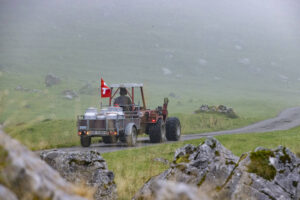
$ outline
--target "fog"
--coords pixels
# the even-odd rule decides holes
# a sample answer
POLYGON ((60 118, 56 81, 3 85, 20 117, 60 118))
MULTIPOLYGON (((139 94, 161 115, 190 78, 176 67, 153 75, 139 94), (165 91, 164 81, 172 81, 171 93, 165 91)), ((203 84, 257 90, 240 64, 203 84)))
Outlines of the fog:
POLYGON ((92 80, 97 81, 101 75, 109 82, 145 82, 149 85, 179 86, 183 83, 192 86, 216 89, 225 87, 254 90, 300 90, 300 56, 300 3, 296 0, 212 0, 208 1, 190 0, 185 1, 177 0, 159 0, 155 1, 145 0, 114 0, 110 1, 98 0, 65 0, 31 1, 1 0, 0 7, 0 64, 12 73, 42 75, 50 72, 58 74, 69 80, 80 79, 87 81, 92 80))

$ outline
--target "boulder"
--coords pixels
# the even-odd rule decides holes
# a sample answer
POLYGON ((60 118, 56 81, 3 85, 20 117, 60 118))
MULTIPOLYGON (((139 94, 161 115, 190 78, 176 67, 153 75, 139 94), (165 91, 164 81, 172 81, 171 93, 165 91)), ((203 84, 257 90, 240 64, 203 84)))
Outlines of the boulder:
POLYGON ((78 95, 75 91, 71 90, 65 90, 61 93, 64 95, 64 98, 71 100, 77 97, 78 97, 78 95))
POLYGON ((83 183, 87 186, 95 189, 94 199, 117 199, 116 186, 114 182, 114 173, 108 170, 107 165, 105 161, 102 157, 99 152, 93 151, 87 151, 69 152, 62 150, 51 150, 47 151, 41 152, 40 157, 48 163, 51 167, 59 172, 62 177, 63 177, 68 181, 77 184, 83 183))
POLYGON ((61 81, 61 79, 53 74, 47 74, 45 78, 45 83, 47 87, 51 87, 52 86, 60 83, 61 81))
POLYGON ((212 199, 205 194, 206 193, 201 193, 201 192, 196 186, 190 185, 183 183, 178 183, 171 181, 157 181, 153 186, 153 195, 155 196, 148 196, 150 197, 145 196, 144 199, 168 200, 210 200, 212 199))
POLYGON ((133 198, 138 199, 142 198, 153 199, 157 199, 155 188, 160 181, 172 181, 178 184, 180 183, 188 184, 198 188, 199 192, 209 198, 214 199, 256 199, 260 200, 285 199, 300 199, 300 184, 298 184, 300 180, 300 159, 296 157, 293 153, 286 148, 281 146, 273 150, 269 149, 259 148, 252 152, 246 153, 239 157, 235 156, 214 138, 208 138, 205 142, 197 147, 191 145, 187 145, 177 150, 175 154, 173 162, 170 168, 161 174, 150 179, 133 198))
POLYGON ((20 85, 19 85, 14 89, 17 91, 22 91, 24 88, 20 85))
POLYGON ((30 151, 18 142, 5 134, 0 128, 0 199, 7 199, 11 200, 18 199, 37 199, 44 200, 48 199, 59 200, 83 200, 83 196, 89 197, 87 192, 86 188, 79 188, 64 180, 60 175, 37 156, 37 155, 30 151))
POLYGON ((84 86, 79 89, 79 93, 82 94, 89 95, 93 95, 97 94, 97 88, 95 88, 91 85, 93 84, 88 83, 87 82, 84 86))
POLYGON ((171 92, 170 94, 169 92, 169 97, 177 98, 175 97, 177 97, 175 93, 171 92))

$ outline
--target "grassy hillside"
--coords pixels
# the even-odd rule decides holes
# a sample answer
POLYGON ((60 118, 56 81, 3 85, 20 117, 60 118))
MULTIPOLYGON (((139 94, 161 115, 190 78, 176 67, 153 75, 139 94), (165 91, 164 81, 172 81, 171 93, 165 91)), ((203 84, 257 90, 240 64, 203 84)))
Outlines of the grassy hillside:
MULTIPOLYGON (((170 96, 170 114, 181 113, 190 114, 202 104, 218 105, 223 104, 234 108, 242 120, 236 122, 232 127, 240 126, 276 115, 283 108, 299 105, 300 99, 299 91, 300 87, 300 58, 298 54, 300 49, 299 2, 292 0, 283 2, 278 0, 256 1, 249 0, 242 2, 236 0, 221 2, 188 0, 183 2, 178 0, 140 1, 136 0, 130 1, 114 0, 110 1, 96 0, 89 1, 77 0, 30 1, 12 0, 2 0, 0 4, 0 122, 5 124, 11 134, 24 131, 18 125, 41 127, 36 132, 42 131, 43 120, 48 119, 53 121, 68 120, 67 127, 60 127, 61 130, 73 130, 71 122, 89 106, 99 106, 99 81, 102 76, 108 84, 122 82, 143 82, 145 86, 147 105, 151 108, 161 105, 164 97, 170 96), (74 101, 63 98, 62 91, 71 89, 77 92, 88 83, 92 86, 92 95, 80 94, 74 101), (44 85, 44 79, 47 73, 53 73, 62 79, 61 84, 48 88, 44 85), (14 90, 20 84, 26 91, 14 90)), ((186 132, 203 131, 208 129, 196 127, 186 132)), ((187 122, 190 126, 198 126, 195 118, 190 119, 195 123, 187 122)), ((29 131, 25 140, 36 133, 29 131)), ((56 134, 51 128, 48 134, 56 134)), ((73 133, 67 136, 72 141, 73 133)), ((216 126, 210 130, 221 128, 216 126)))
MULTIPOLYGON (((200 139, 198 140, 194 140, 168 144, 164 144, 141 148, 122 151, 108 153, 104 153, 103 156, 107 162, 109 169, 113 171, 116 177, 115 179, 118 186, 118 194, 120 199, 130 199, 145 182, 151 177, 157 175, 170 167, 159 162, 154 161, 155 158, 162 158, 166 159, 170 162, 172 162, 175 150, 185 144, 191 144, 198 146, 205 139, 200 139), (129 159, 132 162, 128 162, 129 159)), ((227 135, 218 136, 216 137, 224 146, 232 151, 235 155, 240 156, 242 153, 254 150, 256 147, 261 146, 268 148, 274 148, 280 145, 286 146, 300 157, 300 150, 299 146, 300 136, 300 128, 298 127, 287 131, 281 131, 266 133, 227 135)))

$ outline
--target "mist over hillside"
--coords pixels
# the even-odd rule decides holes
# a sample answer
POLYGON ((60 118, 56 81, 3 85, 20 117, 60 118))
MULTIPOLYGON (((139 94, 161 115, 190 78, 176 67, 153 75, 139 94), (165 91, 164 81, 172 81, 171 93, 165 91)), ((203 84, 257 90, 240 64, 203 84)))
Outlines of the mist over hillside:
MULTIPOLYGON (((223 99, 234 102, 248 98, 257 99, 277 99, 295 104, 300 91, 300 3, 296 0, 267 0, 263 1, 244 0, 207 1, 189 0, 185 1, 175 0, 142 1, 138 0, 127 1, 119 0, 106 1, 102 0, 61 0, 41 1, 1 0, 0 5, 0 64, 5 71, 0 78, 0 90, 13 89, 18 85, 43 89, 42 80, 47 73, 57 74, 68 84, 79 88, 86 82, 92 82, 97 88, 101 75, 108 84, 118 82, 143 82, 149 90, 149 97, 156 95, 161 96, 173 92, 180 97, 187 96, 186 100, 198 98, 203 101, 223 99), (4 78, 8 76, 11 81, 4 78)), ((180 98, 175 101, 186 101, 180 98)), ((153 102, 160 102, 162 98, 153 102)))

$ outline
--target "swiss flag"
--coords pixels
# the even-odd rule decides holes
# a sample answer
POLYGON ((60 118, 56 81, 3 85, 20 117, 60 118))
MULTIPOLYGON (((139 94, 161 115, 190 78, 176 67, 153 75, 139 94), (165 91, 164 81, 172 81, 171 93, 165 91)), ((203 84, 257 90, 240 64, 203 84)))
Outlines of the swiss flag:
POLYGON ((111 91, 107 84, 106 84, 102 78, 101 79, 101 97, 104 98, 109 98, 111 95, 111 91))

